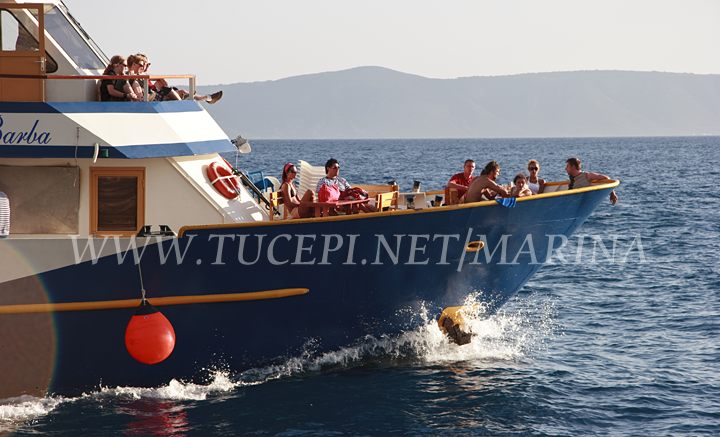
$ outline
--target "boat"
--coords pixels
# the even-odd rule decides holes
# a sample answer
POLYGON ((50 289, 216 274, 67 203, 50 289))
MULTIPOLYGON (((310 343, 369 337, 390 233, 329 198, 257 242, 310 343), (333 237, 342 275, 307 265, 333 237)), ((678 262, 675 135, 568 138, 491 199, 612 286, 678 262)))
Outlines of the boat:
MULTIPOLYGON (((59 0, 28 3, 4 0, 2 6, 4 39, 0 59, 0 185, 10 212, 10 231, 0 242, 0 398, 23 395, 76 394, 107 386, 155 387, 174 379, 197 382, 213 367, 235 371, 280 362, 308 351, 331 351, 372 335, 393 335, 418 325, 420 310, 436 318, 446 309, 463 304, 469 293, 476 293, 491 313, 514 296, 552 253, 560 238, 570 236, 620 182, 612 179, 586 188, 567 190, 567 180, 554 183, 556 191, 519 199, 511 209, 493 201, 429 207, 423 203, 376 212, 283 221, 240 182, 220 154, 236 151, 236 146, 198 101, 97 102, 98 81, 109 60, 59 0), (170 353, 154 364, 139 361, 129 348, 129 326, 134 317, 144 321, 157 313, 141 311, 148 302, 172 325, 173 343, 170 353)), ((192 94, 196 85, 194 75, 165 75, 170 79, 184 81, 192 94)))

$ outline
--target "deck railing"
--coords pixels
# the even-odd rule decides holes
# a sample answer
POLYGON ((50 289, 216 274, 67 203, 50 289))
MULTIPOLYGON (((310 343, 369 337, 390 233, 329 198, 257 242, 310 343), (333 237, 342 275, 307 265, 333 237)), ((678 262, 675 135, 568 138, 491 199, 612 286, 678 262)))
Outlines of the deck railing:
POLYGON ((143 101, 148 101, 149 81, 161 79, 188 79, 189 96, 194 96, 196 92, 196 75, 38 75, 16 74, 0 74, 0 79, 58 80, 116 80, 120 79, 127 80, 144 79, 143 96, 143 101))

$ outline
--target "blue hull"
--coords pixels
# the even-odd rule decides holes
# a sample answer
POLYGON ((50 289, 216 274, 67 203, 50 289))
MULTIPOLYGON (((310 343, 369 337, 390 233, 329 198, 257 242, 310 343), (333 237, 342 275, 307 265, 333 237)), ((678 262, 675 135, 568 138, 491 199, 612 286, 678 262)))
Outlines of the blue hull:
MULTIPOLYGON (((414 212, 397 212, 315 220, 230 226, 224 225, 188 228, 178 237, 147 246, 140 265, 148 298, 249 292, 306 287, 309 293, 275 299, 163 306, 159 308, 173 324, 177 338, 175 350, 165 362, 152 366, 137 363, 124 348, 124 331, 134 309, 117 309, 53 312, 51 332, 26 332, 29 340, 35 335, 52 335, 52 351, 37 357, 53 369, 45 391, 70 395, 102 386, 157 386, 173 379, 200 379, 205 370, 218 367, 237 371, 299 355, 311 344, 314 351, 333 350, 368 335, 392 334, 413 328, 421 322, 418 312, 424 306, 434 318, 446 307, 462 304, 469 292, 478 292, 494 311, 516 294, 560 241, 547 236, 570 236, 606 197, 611 187, 517 202, 515 209, 492 205, 450 207, 414 212), (469 242, 482 241, 486 248, 475 252, 466 250, 469 242), (179 264, 173 245, 185 256, 179 264)), ((141 296, 138 269, 131 255, 122 262, 110 255, 95 263, 85 262, 37 275, 49 302, 56 303, 133 299, 141 296)), ((3 320, 39 317, 32 314, 3 315, 3 320)))

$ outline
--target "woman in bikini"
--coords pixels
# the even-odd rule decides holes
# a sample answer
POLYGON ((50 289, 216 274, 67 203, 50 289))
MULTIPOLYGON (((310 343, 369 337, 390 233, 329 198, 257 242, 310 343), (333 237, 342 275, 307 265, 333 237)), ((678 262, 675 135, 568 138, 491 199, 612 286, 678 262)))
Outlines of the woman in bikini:
POLYGON ((288 163, 283 167, 281 191, 284 207, 288 209, 288 218, 305 218, 313 216, 313 208, 310 204, 314 201, 314 194, 311 190, 307 190, 304 194, 302 198, 299 197, 293 181, 297 175, 297 169, 293 163, 288 163))

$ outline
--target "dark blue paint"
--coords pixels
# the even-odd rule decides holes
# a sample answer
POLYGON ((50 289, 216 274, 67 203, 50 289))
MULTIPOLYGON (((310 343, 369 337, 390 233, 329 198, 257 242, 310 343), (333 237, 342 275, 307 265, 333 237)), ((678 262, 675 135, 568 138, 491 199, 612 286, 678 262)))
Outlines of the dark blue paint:
MULTIPOLYGON (((256 368, 229 376, 232 380, 260 384, 235 386, 228 391, 210 387, 202 391, 208 398, 199 400, 192 385, 184 395, 174 391, 105 391, 64 402, 45 415, 31 415, 27 421, 1 422, 21 435, 285 435, 528 435, 551 436, 602 435, 720 435, 720 412, 718 408, 720 348, 720 270, 717 253, 720 217, 720 138, 615 138, 328 141, 252 141, 253 154, 238 157, 242 169, 262 169, 277 175, 285 162, 302 158, 321 165, 331 154, 341 160, 341 174, 353 182, 380 182, 385 178, 396 178, 403 189, 409 189, 414 178, 422 180, 424 188, 439 188, 470 156, 480 164, 495 158, 503 165, 502 182, 506 182, 532 158, 540 159, 542 175, 554 180, 563 178, 564 159, 578 154, 588 169, 621 178, 620 203, 612 208, 604 200, 575 235, 621 236, 626 241, 641 236, 647 261, 641 263, 635 253, 628 262, 590 261, 586 240, 585 263, 544 265, 490 322, 511 326, 500 338, 474 339, 475 355, 448 345, 445 361, 428 354, 424 343, 415 344, 392 335, 361 340, 356 348, 323 355, 306 348, 301 356, 289 354, 279 368, 256 368), (518 351, 508 357, 506 349, 518 351)), ((137 285, 136 273, 130 270, 113 291, 137 285)), ((563 252, 571 261, 577 248, 576 238, 563 252)), ((243 329, 250 328, 239 311, 234 320, 243 329)), ((215 357, 215 367, 224 368, 224 355, 215 357)), ((342 294, 351 281, 341 282, 335 291, 342 294)), ((116 316, 122 327, 133 313, 129 309, 125 318, 116 316)), ((261 326, 271 325, 272 318, 263 318, 261 326)), ((213 337, 227 336, 227 331, 216 331, 213 337)))
POLYGON ((0 113, 166 113, 200 111, 204 110, 197 101, 186 101, 160 102, 0 102, 0 113))
MULTIPOLYGON (((547 252, 547 235, 569 235, 607 195, 608 189, 519 203, 514 209, 494 204, 490 206, 383 216, 327 222, 293 223, 265 226, 192 230, 179 241, 181 249, 188 244, 189 235, 195 235, 181 266, 172 261, 161 266, 157 246, 152 246, 144 253, 142 267, 145 287, 150 297, 242 292, 290 288, 310 288, 309 295, 263 301, 169 307, 163 310, 175 326, 178 348, 166 362, 150 367, 132 362, 118 339, 132 310, 57 313, 55 319, 59 344, 56 369, 51 392, 76 393, 91 389, 99 384, 141 386, 164 384, 174 378, 192 379, 199 367, 210 367, 214 356, 223 355, 230 368, 237 371, 282 360, 286 356, 299 354, 307 341, 314 338, 320 351, 339 348, 367 335, 396 334, 421 322, 409 323, 399 311, 408 310, 416 314, 424 304, 435 318, 443 308, 462 304, 468 292, 480 291, 493 312, 511 298, 541 265, 547 252), (321 265, 324 247, 319 241, 298 260, 296 245, 280 237, 273 253, 279 262, 292 262, 279 267, 268 262, 267 243, 279 235, 319 235, 326 234, 357 235, 352 265, 346 265, 348 254, 344 251, 330 252, 327 265, 321 265), (473 253, 467 254, 458 273, 467 235, 472 228, 472 241, 485 234, 490 253, 507 234, 507 260, 501 260, 499 252, 487 264, 483 254, 476 263, 473 253), (253 259, 258 250, 264 255, 252 267, 237 262, 237 245, 226 239, 222 265, 216 264, 218 235, 248 234, 247 259, 253 259), (414 261, 428 261, 428 265, 410 265, 410 236, 415 235, 458 235, 448 239, 447 263, 442 263, 442 239, 427 242, 425 254, 414 261), (533 237, 539 264, 530 264, 529 256, 520 257, 515 265, 511 263, 529 234, 533 237), (398 263, 379 248, 379 233, 395 248, 395 236, 402 235, 398 263), (257 235, 264 235, 265 245, 256 250, 257 235), (308 260, 315 260, 314 265, 297 265, 308 260)), ((40 275, 52 302, 97 301, 139 297, 138 274, 130 255, 120 267, 114 254, 93 265, 89 262, 40 275)), ((165 241, 163 252, 171 252, 171 241, 165 241)))

